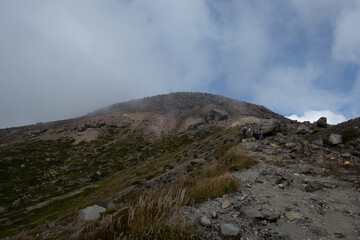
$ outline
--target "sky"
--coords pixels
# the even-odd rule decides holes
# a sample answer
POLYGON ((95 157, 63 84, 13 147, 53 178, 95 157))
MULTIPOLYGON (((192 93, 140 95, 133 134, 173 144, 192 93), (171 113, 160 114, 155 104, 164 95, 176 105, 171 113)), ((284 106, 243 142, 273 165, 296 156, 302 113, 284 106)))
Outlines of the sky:
POLYGON ((275 0, 271 1, 255 0, 53 0, 0 0, 0 128, 16 126, 63 119, 80 116, 102 107, 123 101, 173 92, 186 91, 208 92, 265 106, 275 112, 300 121, 315 121, 321 116, 328 116, 328 123, 335 124, 360 116, 360 0, 275 0))

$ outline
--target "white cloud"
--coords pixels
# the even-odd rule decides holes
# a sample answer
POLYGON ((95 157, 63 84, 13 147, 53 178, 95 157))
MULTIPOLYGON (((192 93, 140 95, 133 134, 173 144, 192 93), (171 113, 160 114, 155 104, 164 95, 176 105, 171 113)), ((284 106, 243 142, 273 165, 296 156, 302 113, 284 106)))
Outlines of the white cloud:
POLYGON ((357 1, 357 4, 348 7, 343 9, 340 14, 337 20, 335 25, 334 38, 334 42, 332 48, 332 55, 335 60, 345 62, 349 62, 353 63, 360 64, 360 31, 358 27, 360 24, 360 1, 357 1))
POLYGON ((337 124, 343 122, 347 120, 342 114, 336 114, 328 110, 317 111, 315 110, 310 110, 304 112, 303 116, 294 115, 288 116, 286 117, 293 120, 301 121, 300 122, 308 121, 312 122, 316 121, 321 117, 326 117, 327 119, 328 124, 337 124))

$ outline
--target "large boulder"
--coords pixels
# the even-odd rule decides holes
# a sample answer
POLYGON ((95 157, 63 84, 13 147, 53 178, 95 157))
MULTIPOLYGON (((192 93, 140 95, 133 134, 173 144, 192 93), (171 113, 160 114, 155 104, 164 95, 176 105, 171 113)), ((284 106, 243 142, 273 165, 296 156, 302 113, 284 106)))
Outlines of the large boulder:
POLYGON ((339 134, 334 134, 334 133, 330 135, 328 140, 331 144, 336 145, 341 143, 342 141, 342 136, 339 134))
POLYGON ((316 123, 317 123, 317 126, 325 128, 327 125, 327 118, 326 117, 322 117, 318 119, 316 123))
POLYGON ((216 121, 220 121, 228 119, 228 113, 226 111, 219 109, 211 109, 206 115, 205 121, 207 122, 216 121))
POLYGON ((262 129, 264 135, 270 135, 274 134, 278 131, 280 130, 280 124, 278 120, 274 119, 263 119, 256 123, 251 126, 251 130, 252 130, 254 135, 258 136, 260 133, 260 129, 262 129))
POLYGON ((298 127, 297 128, 295 131, 296 134, 302 135, 306 134, 310 132, 310 128, 307 126, 303 124, 298 127))

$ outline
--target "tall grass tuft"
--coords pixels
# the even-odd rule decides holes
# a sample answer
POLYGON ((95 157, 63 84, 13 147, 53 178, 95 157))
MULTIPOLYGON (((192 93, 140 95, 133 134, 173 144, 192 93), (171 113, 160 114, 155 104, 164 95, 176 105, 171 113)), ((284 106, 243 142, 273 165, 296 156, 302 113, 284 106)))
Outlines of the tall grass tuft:
POLYGON ((201 239, 191 232, 193 232, 190 225, 186 226, 181 226, 181 206, 188 201, 186 196, 185 189, 177 188, 170 188, 166 187, 157 191, 151 190, 143 193, 135 200, 129 200, 130 202, 129 206, 121 209, 114 215, 108 219, 102 221, 102 226, 96 229, 90 230, 88 234, 83 234, 82 239, 91 239, 95 240, 100 239, 107 239, 111 240, 124 239, 157 239, 161 240, 170 239, 201 239))
POLYGON ((220 156, 219 156, 217 164, 207 171, 206 175, 210 177, 213 176, 218 176, 223 174, 227 172, 231 172, 238 171, 243 169, 247 169, 254 165, 258 162, 256 158, 248 156, 247 152, 239 145, 235 145, 230 148, 220 156))
POLYGON ((209 199, 213 199, 221 196, 225 194, 235 193, 239 187, 239 181, 233 177, 230 173, 226 173, 220 176, 212 177, 207 177, 206 175, 202 175, 188 178, 182 181, 181 184, 184 187, 186 187, 187 191, 188 200, 186 201, 186 205, 193 205, 194 203, 198 203, 203 202, 209 199))

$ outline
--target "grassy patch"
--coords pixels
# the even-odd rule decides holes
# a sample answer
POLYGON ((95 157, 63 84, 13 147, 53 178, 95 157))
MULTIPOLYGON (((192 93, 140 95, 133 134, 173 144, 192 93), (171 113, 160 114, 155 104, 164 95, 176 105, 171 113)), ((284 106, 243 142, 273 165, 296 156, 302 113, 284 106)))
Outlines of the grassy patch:
POLYGON ((182 181, 181 185, 188 190, 187 191, 188 200, 186 201, 186 205, 191 205, 197 203, 203 202, 209 199, 214 199, 223 195, 238 192, 239 182, 228 173, 224 174, 216 177, 212 177, 200 176, 190 177, 187 179, 182 181))
POLYGON ((307 134, 303 135, 303 138, 306 140, 310 140, 316 137, 317 136, 321 135, 321 133, 325 130, 322 128, 320 129, 316 129, 313 131, 307 134))
POLYGON ((349 127, 351 128, 344 129, 341 133, 342 137, 342 141, 345 143, 346 143, 354 139, 357 135, 358 134, 357 129, 353 128, 355 127, 349 127))
POLYGON ((181 219, 181 207, 186 200, 185 190, 178 188, 166 188, 168 187, 156 191, 152 190, 143 193, 139 196, 126 207, 117 211, 118 212, 109 218, 102 221, 98 226, 94 225, 87 228, 79 239, 91 239, 95 240, 100 239, 119 239, 115 236, 122 236, 121 239, 193 239, 201 239, 194 234, 191 225, 182 226, 180 225, 181 219))
POLYGON ((243 169, 247 169, 256 164, 257 162, 256 158, 252 157, 249 157, 244 149, 239 146, 241 145, 230 144, 232 145, 226 145, 225 149, 227 149, 227 150, 220 154, 218 154, 219 159, 217 165, 211 169, 208 170, 207 173, 208 176, 218 176, 228 172, 238 171, 243 169))

